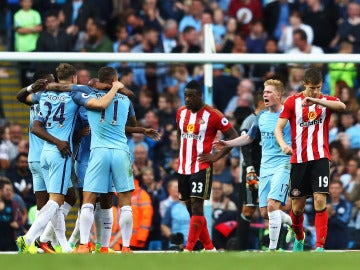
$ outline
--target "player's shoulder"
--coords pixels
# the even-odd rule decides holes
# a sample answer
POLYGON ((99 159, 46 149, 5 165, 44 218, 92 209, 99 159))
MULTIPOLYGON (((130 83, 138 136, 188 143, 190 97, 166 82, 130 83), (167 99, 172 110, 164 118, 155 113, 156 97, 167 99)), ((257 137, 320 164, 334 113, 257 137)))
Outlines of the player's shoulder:
POLYGON ((222 112, 215 108, 209 105, 205 105, 204 108, 204 110, 208 111, 210 114, 211 115, 216 116, 221 118, 225 116, 224 115, 222 112))

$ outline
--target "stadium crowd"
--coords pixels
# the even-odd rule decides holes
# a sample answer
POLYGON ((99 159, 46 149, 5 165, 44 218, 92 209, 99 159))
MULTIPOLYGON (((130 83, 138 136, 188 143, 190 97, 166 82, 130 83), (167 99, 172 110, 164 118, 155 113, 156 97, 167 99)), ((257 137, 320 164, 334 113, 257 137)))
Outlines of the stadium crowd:
MULTIPOLYGON (((0 0, 0 42, 6 50, 22 52, 94 52, 133 53, 192 53, 203 52, 204 24, 212 24, 217 53, 262 53, 295 54, 360 53, 360 1, 340 0, 273 1, 247 0, 120 0, 0 0)), ((132 204, 134 215, 134 229, 131 244, 132 248, 157 250, 182 247, 186 242, 189 220, 185 205, 177 199, 177 167, 179 155, 179 146, 176 135, 176 111, 184 102, 184 89, 186 84, 194 79, 202 83, 204 72, 202 65, 153 63, 122 63, 76 63, 78 84, 87 84, 90 79, 96 77, 100 67, 107 65, 116 69, 121 82, 135 93, 133 104, 138 124, 158 131, 162 137, 160 141, 156 141, 142 134, 134 133, 128 136, 128 144, 131 152, 136 189, 132 196, 132 204)), ((360 249, 360 88, 359 65, 352 63, 316 64, 323 70, 324 78, 323 93, 338 97, 346 106, 346 112, 332 114, 329 138, 331 155, 330 186, 327 209, 329 215, 327 249, 360 249)), ((35 216, 35 198, 33 193, 32 178, 27 162, 29 147, 25 134, 25 127, 2 119, 0 153, 0 250, 16 250, 15 238, 27 231, 35 216)), ((290 63, 243 64, 225 65, 221 63, 213 65, 213 105, 228 117, 238 131, 243 120, 255 110, 254 96, 263 90, 263 82, 270 78, 279 78, 287 88, 285 97, 303 90, 302 83, 304 72, 310 65, 290 63)), ((213 164, 212 209, 212 235, 216 249, 233 249, 233 244, 229 240, 235 236, 236 217, 241 211, 243 197, 240 195, 242 159, 239 149, 233 149, 231 153, 213 164)), ((268 234, 266 223, 257 212, 252 219, 252 233, 248 236, 255 250, 267 245, 268 234)), ((59 63, 30 63, 25 60, 18 65, 22 86, 30 85, 34 72, 45 68, 54 74, 59 63)), ((309 198, 305 207, 306 249, 312 249, 315 244, 314 216, 313 203, 309 198)), ((119 249, 119 224, 114 222, 110 248, 119 249)), ((119 210, 114 202, 113 210, 114 216, 119 215, 119 210)), ((0 76, 7 76, 6 68, 0 68, 0 76)), ((288 250, 288 245, 281 241, 280 246, 288 250)))

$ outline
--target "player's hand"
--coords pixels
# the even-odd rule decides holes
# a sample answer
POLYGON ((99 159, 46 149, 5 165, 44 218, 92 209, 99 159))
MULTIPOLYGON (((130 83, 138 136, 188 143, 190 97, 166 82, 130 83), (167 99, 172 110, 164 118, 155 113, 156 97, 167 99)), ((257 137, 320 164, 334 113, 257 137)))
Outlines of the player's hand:
POLYGON ((223 140, 217 140, 219 141, 215 141, 213 144, 213 145, 215 149, 220 151, 225 148, 228 147, 227 144, 227 142, 223 140))
POLYGON ((246 169, 247 174, 246 175, 246 187, 254 189, 258 189, 258 177, 253 166, 248 166, 246 169))
POLYGON ((161 135, 157 130, 150 128, 145 128, 144 135, 156 141, 160 141, 161 137, 161 135))
POLYGON ((213 163, 219 159, 219 157, 215 154, 217 153, 212 154, 208 153, 210 154, 200 154, 197 159, 198 159, 199 162, 202 162, 213 163))
POLYGON ((302 106, 304 107, 313 105, 314 103, 315 105, 314 98, 309 97, 305 97, 302 102, 302 106))
POLYGON ((124 84, 118 81, 114 81, 112 84, 112 87, 114 87, 118 89, 119 90, 123 88, 124 88, 124 84))
POLYGON ((63 141, 59 140, 56 144, 56 145, 62 156, 64 158, 71 156, 71 150, 70 145, 67 141, 63 141))
POLYGON ((290 146, 286 144, 286 145, 281 146, 281 149, 283 152, 284 153, 287 155, 292 155, 292 147, 290 147, 290 146))
POLYGON ((38 92, 38 91, 46 89, 46 87, 48 83, 49 82, 45 79, 39 79, 37 80, 33 83, 31 87, 33 92, 38 92))

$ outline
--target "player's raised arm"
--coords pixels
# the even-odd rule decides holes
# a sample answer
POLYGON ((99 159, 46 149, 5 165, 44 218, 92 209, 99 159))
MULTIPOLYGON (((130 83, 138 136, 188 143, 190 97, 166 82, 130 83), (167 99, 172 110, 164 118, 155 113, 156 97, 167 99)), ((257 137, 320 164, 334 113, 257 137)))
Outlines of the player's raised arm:
POLYGON ((22 103, 29 105, 32 105, 32 93, 38 92, 39 91, 45 89, 48 82, 46 79, 38 79, 32 84, 28 86, 23 88, 18 92, 16 96, 17 100, 21 102, 22 103))
POLYGON ((87 109, 100 110, 106 109, 113 99, 118 90, 124 87, 124 86, 121 82, 117 81, 115 81, 111 84, 113 85, 111 89, 104 95, 100 98, 99 99, 93 98, 88 101, 85 106, 87 109))

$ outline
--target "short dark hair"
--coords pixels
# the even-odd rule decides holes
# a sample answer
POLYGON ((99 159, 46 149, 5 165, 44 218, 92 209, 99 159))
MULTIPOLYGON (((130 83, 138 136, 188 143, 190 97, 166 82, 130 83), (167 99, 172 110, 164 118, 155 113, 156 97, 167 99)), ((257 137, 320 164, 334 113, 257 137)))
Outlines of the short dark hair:
POLYGON ((193 89, 197 91, 198 93, 202 94, 202 88, 199 82, 195 80, 193 80, 189 81, 186 85, 185 88, 189 89, 193 89))
POLYGON ((316 85, 322 82, 323 81, 323 77, 320 69, 318 68, 313 67, 306 70, 304 74, 304 82, 309 84, 313 84, 316 85))
POLYGON ((43 70, 39 70, 35 71, 35 72, 32 79, 33 81, 34 82, 38 80, 39 79, 46 79, 53 74, 49 70, 41 69, 43 70))
POLYGON ((59 80, 67 80, 71 78, 72 76, 76 76, 77 75, 77 71, 75 67, 73 65, 66 63, 60 63, 58 67, 56 69, 57 76, 59 80))
POLYGON ((305 31, 301 29, 297 29, 293 31, 293 35, 298 34, 300 35, 301 40, 307 40, 307 35, 305 31))
POLYGON ((100 82, 107 83, 112 83, 114 78, 117 74, 117 72, 114 68, 104 66, 106 67, 101 67, 98 72, 98 77, 100 82))

